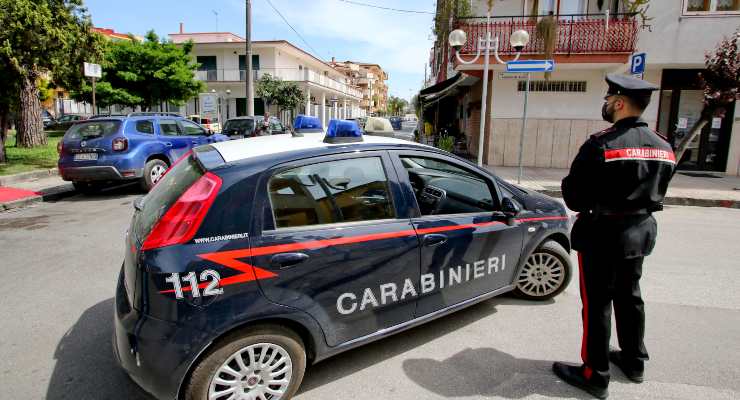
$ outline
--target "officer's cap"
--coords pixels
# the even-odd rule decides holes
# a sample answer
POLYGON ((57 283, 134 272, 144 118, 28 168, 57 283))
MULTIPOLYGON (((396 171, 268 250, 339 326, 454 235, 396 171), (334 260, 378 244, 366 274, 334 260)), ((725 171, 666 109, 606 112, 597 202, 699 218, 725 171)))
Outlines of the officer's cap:
POLYGON ((628 97, 635 100, 645 106, 649 103, 652 92, 659 89, 659 87, 649 82, 629 76, 620 74, 607 74, 605 79, 609 87, 606 95, 620 95, 628 97))

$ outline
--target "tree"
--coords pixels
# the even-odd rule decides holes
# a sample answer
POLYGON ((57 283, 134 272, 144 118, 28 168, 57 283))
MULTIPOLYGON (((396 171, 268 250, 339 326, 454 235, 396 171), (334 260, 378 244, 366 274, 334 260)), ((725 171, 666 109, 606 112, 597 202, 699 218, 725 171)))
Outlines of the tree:
POLYGON ((405 99, 393 96, 388 99, 387 106, 387 113, 390 115, 400 115, 403 111, 408 105, 408 103, 405 99))
POLYGON ((87 11, 82 5, 82 0, 0 0, 0 51, 0 56, 17 76, 19 89, 19 126, 17 126, 17 147, 31 147, 47 143, 43 131, 38 84, 40 78, 49 76, 57 83, 72 83, 81 81, 81 60, 93 61, 97 60, 97 45, 101 39, 98 34, 91 31, 92 25, 87 11))
POLYGON ((282 82, 277 92, 275 99, 279 107, 280 111, 290 110, 291 114, 291 121, 294 116, 293 111, 294 109, 305 102, 305 95, 296 82, 282 82))
MULTIPOLYGON (((131 107, 141 106, 146 111, 157 105, 166 102, 179 105, 203 91, 206 85, 195 79, 196 63, 192 62, 191 53, 193 46, 192 42, 186 42, 181 47, 165 40, 161 40, 152 30, 146 34, 144 42, 140 42, 132 37, 128 40, 112 42, 106 46, 102 63, 103 75, 96 85, 96 103, 101 106, 118 105, 131 107)), ((91 101, 92 89, 86 82, 74 97, 81 100, 91 101)))
POLYGON ((286 82, 278 77, 274 77, 269 74, 265 74, 257 81, 255 91, 258 97, 262 98, 267 108, 269 108, 271 104, 276 103, 278 107, 279 111, 290 110, 292 115, 293 109, 297 107, 305 101, 305 95, 299 86, 294 82, 286 82))
POLYGON ((0 163, 7 162, 4 143, 5 145, 7 131, 9 128, 11 117, 11 113, 16 108, 19 91, 19 78, 15 70, 8 65, 0 57, 0 75, 3 79, 0 79, 0 163))
POLYGON ((705 57, 706 70, 700 73, 698 78, 703 91, 703 107, 699 119, 693 126, 688 133, 676 147, 675 153, 677 161, 680 161, 689 144, 700 134, 705 125, 715 117, 724 117, 727 107, 740 98, 740 54, 738 50, 738 43, 740 39, 740 28, 729 38, 723 39, 713 53, 708 53, 705 57))
POLYGON ((255 88, 255 94, 264 101, 267 109, 268 109, 274 100, 278 97, 280 89, 282 85, 282 80, 278 77, 274 77, 269 74, 263 74, 256 83, 255 88))

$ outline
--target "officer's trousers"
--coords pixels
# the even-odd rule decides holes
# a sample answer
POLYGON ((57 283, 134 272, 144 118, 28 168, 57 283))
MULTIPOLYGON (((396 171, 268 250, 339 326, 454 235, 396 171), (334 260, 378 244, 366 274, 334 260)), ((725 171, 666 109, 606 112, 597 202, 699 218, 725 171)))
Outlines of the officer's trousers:
POLYGON ((637 371, 644 371, 644 363, 649 357, 643 341, 645 328, 644 304, 641 295, 639 283, 642 272, 643 257, 625 259, 604 256, 596 252, 579 252, 579 273, 582 304, 583 332, 581 356, 589 374, 593 371, 608 376, 609 364, 608 356, 611 327, 611 311, 613 302, 619 346, 622 352, 622 357, 630 369, 637 371))

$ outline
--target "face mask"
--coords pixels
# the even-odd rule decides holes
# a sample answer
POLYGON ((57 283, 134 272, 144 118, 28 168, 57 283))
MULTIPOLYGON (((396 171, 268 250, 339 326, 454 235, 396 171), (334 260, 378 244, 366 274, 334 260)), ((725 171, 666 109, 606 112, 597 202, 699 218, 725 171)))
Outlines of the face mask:
POLYGON ((608 102, 604 102, 601 113, 602 113, 602 118, 606 121, 610 123, 614 123, 614 110, 609 111, 609 106, 608 102))

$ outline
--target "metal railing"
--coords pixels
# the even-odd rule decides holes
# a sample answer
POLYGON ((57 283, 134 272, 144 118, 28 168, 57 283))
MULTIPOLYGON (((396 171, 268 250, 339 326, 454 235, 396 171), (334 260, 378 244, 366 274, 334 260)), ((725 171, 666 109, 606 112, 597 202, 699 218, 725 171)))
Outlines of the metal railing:
MULTIPOLYGON (((290 68, 265 68, 253 71, 253 80, 258 80, 266 74, 276 77, 286 81, 311 82, 353 97, 362 97, 362 91, 344 82, 339 81, 327 75, 306 69, 290 68)), ((196 71, 196 79, 208 82, 237 82, 246 80, 246 70, 238 69, 213 69, 196 71)))
MULTIPOLYGON (((557 19, 557 35, 554 53, 561 54, 633 53, 635 47, 638 31, 638 24, 635 14, 612 14, 607 17, 605 14, 562 14, 553 16, 557 19)), ((499 38, 499 54, 515 54, 514 50, 509 43, 509 37, 513 32, 522 29, 528 32, 530 36, 530 41, 521 54, 544 54, 545 42, 537 33, 537 22, 548 15, 538 15, 536 16, 499 16, 491 17, 490 29, 492 36, 499 38)), ((466 45, 461 49, 461 53, 476 53, 479 37, 485 37, 486 30, 485 17, 463 17, 456 21, 455 27, 463 30, 468 34, 466 45)))

